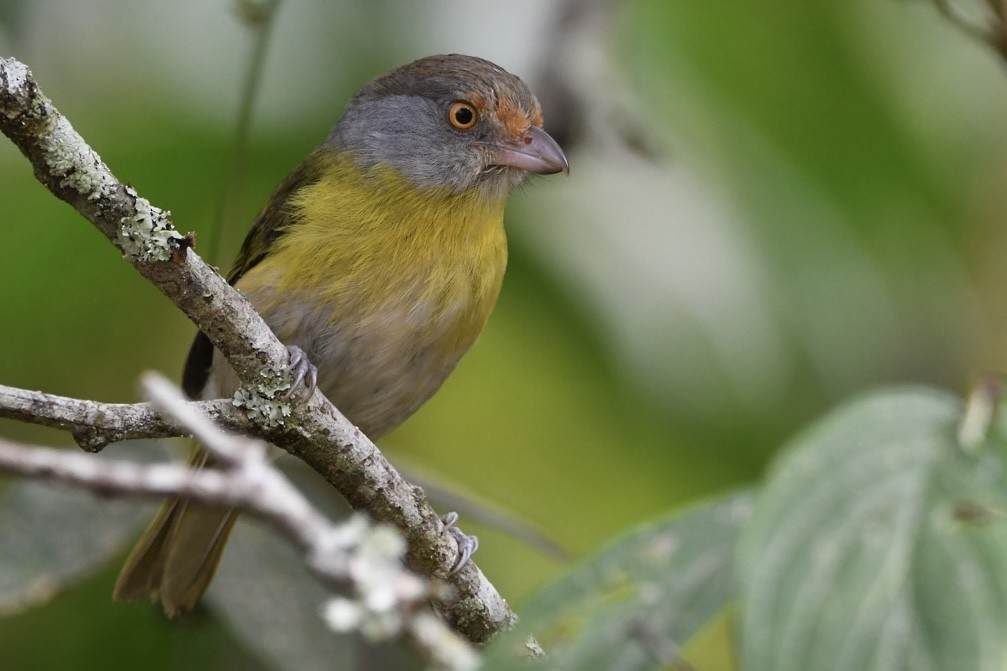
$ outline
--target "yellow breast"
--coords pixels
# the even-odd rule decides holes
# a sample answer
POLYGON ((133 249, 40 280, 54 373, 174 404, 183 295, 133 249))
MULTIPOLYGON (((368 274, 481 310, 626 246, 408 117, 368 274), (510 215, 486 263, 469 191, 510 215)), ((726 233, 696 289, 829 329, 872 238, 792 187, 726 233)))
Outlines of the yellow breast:
POLYGON ((392 171, 360 172, 349 160, 331 156, 320 181, 295 193, 288 203, 296 223, 274 242, 267 255, 236 283, 285 343, 302 347, 319 370, 319 387, 346 416, 372 437, 383 434, 404 420, 432 395, 482 331, 499 293, 506 263, 506 243, 503 225, 504 200, 488 202, 477 193, 420 192, 392 171))

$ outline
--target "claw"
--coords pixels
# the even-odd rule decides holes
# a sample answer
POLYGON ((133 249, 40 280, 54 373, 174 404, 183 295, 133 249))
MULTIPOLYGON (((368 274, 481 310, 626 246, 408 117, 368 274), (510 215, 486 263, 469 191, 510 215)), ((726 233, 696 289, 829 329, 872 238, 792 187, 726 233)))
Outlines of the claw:
POLYGON ((284 396, 288 398, 301 388, 305 398, 310 398, 315 392, 317 385, 317 367, 311 363, 304 351, 300 348, 295 346, 288 346, 289 356, 290 354, 289 368, 294 380, 284 396), (307 384, 304 387, 305 380, 307 384))
POLYGON ((450 575, 455 575, 465 567, 469 562, 479 546, 478 536, 465 534, 455 525, 459 517, 456 512, 449 512, 442 516, 441 520, 447 530, 454 538, 458 547, 458 557, 449 572, 450 575))

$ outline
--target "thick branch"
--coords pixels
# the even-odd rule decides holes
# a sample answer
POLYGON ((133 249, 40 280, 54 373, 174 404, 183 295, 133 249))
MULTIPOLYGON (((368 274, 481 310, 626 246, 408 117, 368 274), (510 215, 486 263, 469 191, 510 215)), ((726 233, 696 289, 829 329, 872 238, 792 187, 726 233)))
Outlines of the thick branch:
MULTIPOLYGON (((140 272, 172 300, 203 331, 228 360, 246 387, 254 390, 264 379, 281 379, 286 375, 287 351, 247 301, 190 249, 190 240, 178 234, 170 224, 167 213, 155 207, 117 179, 39 89, 27 67, 14 59, 0 59, 0 129, 32 163, 37 178, 54 194, 71 205, 101 231, 140 272)), ((339 413, 318 391, 311 399, 293 409, 294 413, 284 424, 258 434, 304 460, 339 490, 353 507, 402 530, 409 543, 408 565, 419 573, 444 578, 455 588, 456 598, 441 607, 446 619, 470 640, 482 643, 509 624, 513 616, 507 604, 472 562, 455 575, 448 575, 459 550, 421 490, 404 481, 373 444, 339 413)))

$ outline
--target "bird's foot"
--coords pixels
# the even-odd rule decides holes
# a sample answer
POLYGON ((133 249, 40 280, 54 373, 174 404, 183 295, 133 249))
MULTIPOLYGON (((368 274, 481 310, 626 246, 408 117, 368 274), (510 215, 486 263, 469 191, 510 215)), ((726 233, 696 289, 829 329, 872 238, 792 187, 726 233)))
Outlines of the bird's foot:
POLYGON ((284 395, 288 398, 295 393, 302 393, 304 399, 310 398, 315 392, 317 385, 317 367, 311 362, 306 354, 301 348, 294 346, 287 347, 290 356, 289 365, 290 372, 293 377, 293 382, 284 395))
POLYGON ((458 556, 450 571, 450 575, 455 575, 468 564, 472 556, 477 551, 479 544, 478 536, 465 534, 455 525, 459 517, 456 512, 448 512, 442 516, 441 520, 447 531, 455 538, 458 548, 458 556))

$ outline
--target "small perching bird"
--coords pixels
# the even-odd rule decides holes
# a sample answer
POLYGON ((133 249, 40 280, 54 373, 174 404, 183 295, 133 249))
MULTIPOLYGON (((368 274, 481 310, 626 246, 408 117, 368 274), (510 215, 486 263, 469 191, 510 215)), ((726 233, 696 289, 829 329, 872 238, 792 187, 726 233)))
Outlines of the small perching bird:
MULTIPOLYGON (((508 195, 530 173, 551 174, 570 170, 562 150, 543 129, 539 102, 520 79, 484 59, 460 55, 441 55, 419 59, 365 85, 353 98, 328 138, 283 180, 254 222, 228 278, 248 298, 279 338, 291 348, 291 364, 298 378, 315 385, 372 440, 398 426, 432 396, 483 330, 500 290, 508 255, 502 217, 508 195)), ((168 500, 125 562, 113 594, 120 601, 152 596, 170 616, 193 609, 209 584, 237 512, 182 500, 168 500)), ((229 366, 201 332, 193 343, 184 370, 183 387, 191 397, 218 398, 233 393, 239 383, 229 366)), ((193 463, 206 465, 202 452, 193 463)))

